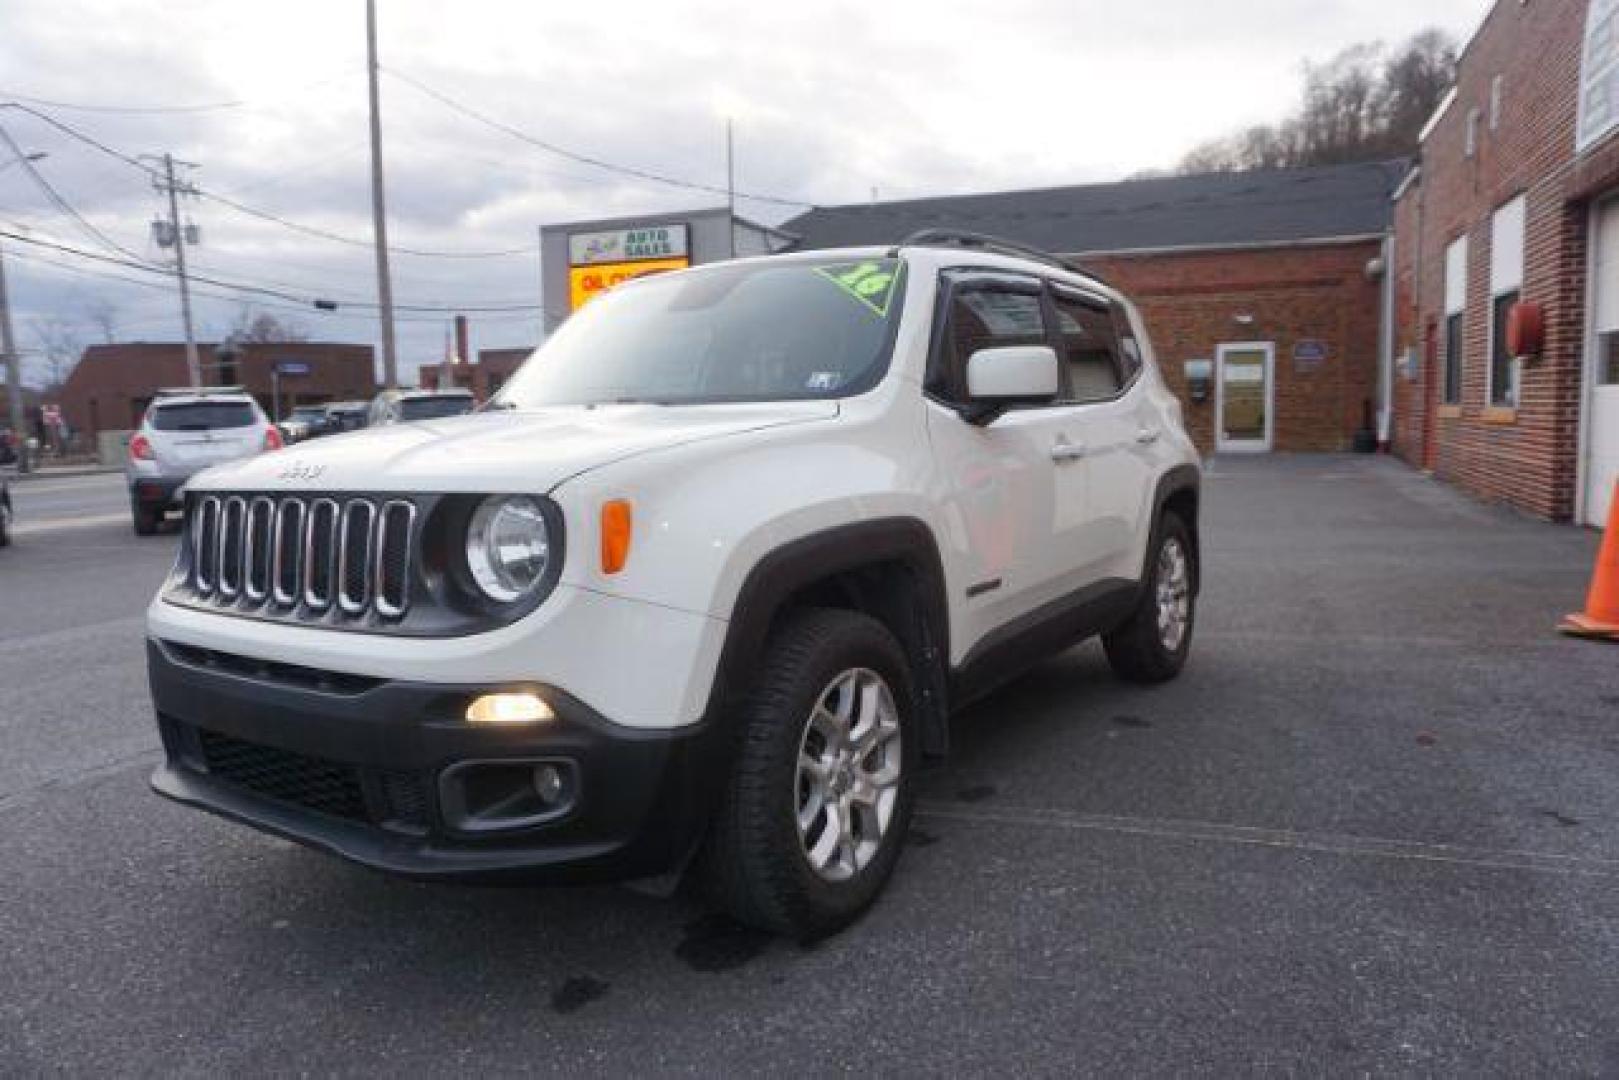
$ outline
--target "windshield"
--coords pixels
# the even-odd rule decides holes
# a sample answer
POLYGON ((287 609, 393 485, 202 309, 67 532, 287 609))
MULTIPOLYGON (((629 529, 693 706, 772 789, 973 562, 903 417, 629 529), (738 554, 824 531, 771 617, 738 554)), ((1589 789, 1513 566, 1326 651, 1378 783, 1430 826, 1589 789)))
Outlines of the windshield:
POLYGON ((473 407, 473 400, 467 396, 453 395, 440 397, 422 397, 404 398, 399 403, 401 420, 411 421, 456 416, 470 412, 473 407))
POLYGON ((198 431, 250 427, 256 423, 255 409, 250 403, 225 401, 199 401, 158 406, 152 410, 150 424, 157 431, 198 431))
POLYGON ((593 301, 569 319, 511 379, 497 400, 508 407, 641 402, 666 404, 835 398, 866 390, 883 376, 898 316, 904 264, 895 258, 851 261, 780 261, 708 268, 694 273, 641 279, 593 301))

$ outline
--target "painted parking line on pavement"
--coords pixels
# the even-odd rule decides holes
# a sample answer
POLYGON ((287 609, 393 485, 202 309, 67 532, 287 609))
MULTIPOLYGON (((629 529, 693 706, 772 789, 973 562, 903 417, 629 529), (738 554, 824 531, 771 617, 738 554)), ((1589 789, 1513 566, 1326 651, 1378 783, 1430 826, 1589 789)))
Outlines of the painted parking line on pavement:
POLYGON ((1477 868, 1613 878, 1619 877, 1619 860, 1567 854, 1471 847, 1458 845, 1232 825, 1223 823, 1110 815, 1019 807, 959 807, 925 801, 915 808, 919 817, 970 824, 1118 834, 1175 841, 1245 845, 1312 853, 1380 858, 1455 865, 1477 868))
POLYGON ((11 533, 17 539, 63 531, 105 526, 129 522, 129 513, 125 511, 114 513, 76 517, 51 521, 13 525, 11 533))

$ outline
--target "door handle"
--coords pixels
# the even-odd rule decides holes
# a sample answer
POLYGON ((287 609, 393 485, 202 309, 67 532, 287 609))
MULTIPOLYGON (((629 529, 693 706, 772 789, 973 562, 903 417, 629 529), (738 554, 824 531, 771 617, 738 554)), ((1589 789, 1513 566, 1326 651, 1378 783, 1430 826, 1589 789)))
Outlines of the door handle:
POLYGON ((1161 438, 1161 432, 1155 429, 1144 428, 1138 430, 1135 438, 1137 443, 1143 445, 1150 445, 1155 443, 1161 438))
POLYGON ((1084 458, 1087 452, 1084 445, 1071 443, 1064 440, 1056 443, 1051 450, 1052 460, 1060 463, 1078 460, 1084 458))

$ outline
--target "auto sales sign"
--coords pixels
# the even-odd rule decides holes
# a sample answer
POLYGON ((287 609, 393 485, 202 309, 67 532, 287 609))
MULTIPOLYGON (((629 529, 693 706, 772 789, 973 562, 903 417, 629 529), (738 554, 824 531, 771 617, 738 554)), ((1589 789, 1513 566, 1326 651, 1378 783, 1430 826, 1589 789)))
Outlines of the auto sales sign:
POLYGON ((595 296, 624 281, 649 274, 684 268, 690 265, 689 248, 689 226, 681 224, 653 225, 571 235, 569 241, 570 310, 577 310, 595 296))

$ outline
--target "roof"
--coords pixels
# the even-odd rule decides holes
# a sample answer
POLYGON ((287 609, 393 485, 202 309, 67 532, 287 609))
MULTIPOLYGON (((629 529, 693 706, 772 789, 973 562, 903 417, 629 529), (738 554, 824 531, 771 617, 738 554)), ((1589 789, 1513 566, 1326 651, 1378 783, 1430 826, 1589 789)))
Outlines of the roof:
POLYGON ((951 227, 986 233, 1053 252, 1076 254, 1162 249, 1277 245, 1384 234, 1391 227, 1391 194, 1409 166, 1403 161, 1130 180, 1114 183, 815 208, 783 224, 782 229, 800 236, 802 249, 897 243, 921 229, 951 227))

